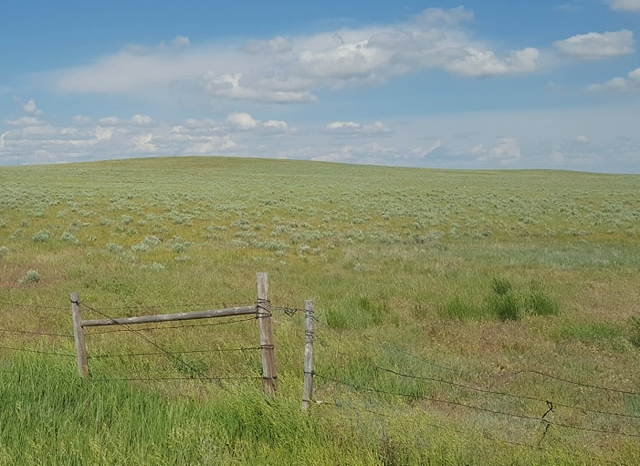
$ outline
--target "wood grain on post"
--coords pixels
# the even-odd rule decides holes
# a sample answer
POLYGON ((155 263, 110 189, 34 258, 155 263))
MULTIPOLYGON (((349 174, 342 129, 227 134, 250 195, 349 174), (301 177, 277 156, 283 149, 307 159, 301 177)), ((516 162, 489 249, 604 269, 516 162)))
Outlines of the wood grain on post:
POLYGON ((116 325, 125 325, 149 323, 157 323, 175 321, 236 316, 244 315, 255 314, 256 310, 255 306, 245 306, 216 310, 210 310, 180 313, 143 316, 120 318, 89 320, 82 321, 82 326, 86 327, 116 325))
POLYGON ((272 323, 271 304, 269 298, 269 286, 267 273, 259 272, 257 275, 257 290, 258 296, 257 311, 257 315, 260 334, 260 344, 262 355, 263 377, 263 387, 265 395, 274 395, 276 390, 276 374, 275 353, 272 323))
POLYGON ((304 363, 304 383, 302 403, 302 410, 306 411, 313 395, 313 353, 314 331, 314 315, 313 302, 310 300, 305 300, 305 340, 304 363))
POLYGON ((79 297, 78 291, 71 294, 72 317, 74 332, 75 345, 79 375, 83 378, 88 378, 88 365, 84 333, 82 325, 81 313, 79 297))

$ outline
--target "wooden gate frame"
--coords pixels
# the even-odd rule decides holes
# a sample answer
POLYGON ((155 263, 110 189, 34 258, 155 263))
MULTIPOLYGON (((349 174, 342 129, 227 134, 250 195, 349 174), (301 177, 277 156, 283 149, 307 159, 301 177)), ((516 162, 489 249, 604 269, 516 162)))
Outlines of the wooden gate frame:
POLYGON ((274 337, 273 337, 271 304, 269 298, 269 286, 267 273, 260 271, 257 275, 257 305, 222 309, 170 314, 153 315, 110 319, 82 320, 79 293, 75 292, 71 294, 71 307, 74 331, 77 364, 80 377, 89 378, 88 363, 84 333, 84 327, 90 327, 116 325, 127 325, 147 323, 153 323, 223 317, 255 314, 258 324, 260 336, 260 346, 262 355, 263 379, 263 390, 266 395, 274 395, 276 391, 276 371, 274 337))

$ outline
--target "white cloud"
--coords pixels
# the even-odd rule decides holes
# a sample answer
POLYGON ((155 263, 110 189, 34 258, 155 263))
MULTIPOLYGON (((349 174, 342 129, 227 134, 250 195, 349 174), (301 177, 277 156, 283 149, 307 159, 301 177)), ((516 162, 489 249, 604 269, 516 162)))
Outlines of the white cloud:
POLYGON ((517 139, 513 138, 505 138, 500 141, 500 143, 491 150, 489 154, 489 158, 498 160, 502 163, 507 163, 516 161, 521 158, 521 152, 518 143, 517 139))
POLYGON ((37 107, 34 99, 30 99, 23 107, 24 112, 29 115, 36 116, 42 115, 42 111, 39 109, 37 107))
POLYGON ((554 42, 554 47, 564 55, 570 57, 587 60, 591 60, 604 59, 634 53, 634 39, 633 32, 626 30, 621 30, 616 32, 610 32, 598 33, 592 32, 580 35, 576 35, 564 40, 554 42))
POLYGON ((106 141, 110 140, 113 136, 115 130, 111 127, 107 127, 97 126, 95 129, 95 135, 98 141, 106 141))
POLYGON ((172 40, 171 45, 174 47, 186 47, 190 45, 190 40, 188 37, 184 36, 177 36, 172 40))
POLYGON ((640 68, 638 68, 628 73, 627 78, 619 77, 615 77, 604 83, 598 84, 592 84, 585 89, 590 92, 603 92, 607 91, 622 92, 640 92, 640 68))
POLYGON ((360 124, 353 122, 349 122, 335 121, 337 122, 332 122, 327 125, 326 128, 330 130, 352 129, 356 130, 360 128, 360 124))
POLYGON ((131 118, 131 122, 136 125, 145 126, 151 124, 153 120, 149 116, 145 115, 136 114, 131 118))
POLYGON ((615 11, 632 12, 640 13, 640 0, 612 0, 610 6, 610 8, 615 11))
POLYGON ((211 136, 187 145, 179 152, 183 154, 193 154, 204 155, 202 154, 212 155, 236 147, 237 145, 232 139, 230 135, 224 136, 211 136))
POLYGON ((148 153, 157 152, 158 148, 151 142, 153 139, 153 134, 144 134, 134 138, 132 142, 133 142, 133 151, 140 153, 148 153))
POLYGON ((33 116, 24 116, 14 119, 9 119, 5 120, 5 123, 11 126, 37 126, 42 124, 40 120, 33 116))
POLYGON ((576 135, 575 141, 582 144, 587 144, 590 142, 589 138, 583 135, 578 135, 577 137, 576 135))
POLYGON ((473 48, 467 48, 464 57, 452 61, 446 67, 451 71, 464 76, 475 77, 490 76, 520 73, 531 73, 537 69, 540 52, 535 48, 528 48, 518 51, 514 51, 504 58, 499 58, 492 51, 480 50, 473 48))
POLYGON ((258 128, 260 122, 252 117, 249 113, 237 112, 229 114, 226 120, 227 124, 232 128, 238 130, 244 131, 251 130, 258 128))
POLYGON ((329 152, 325 152, 310 159, 315 161, 336 162, 365 164, 381 164, 390 157, 396 160, 399 156, 399 152, 398 148, 391 146, 386 146, 375 142, 353 145, 346 145, 329 152))
POLYGON ((223 97, 233 99, 239 99, 252 100, 262 102, 278 102, 282 103, 297 102, 313 102, 318 98, 309 91, 286 90, 286 83, 278 83, 273 80, 265 79, 257 85, 251 82, 250 78, 243 78, 243 73, 225 73, 219 74, 212 71, 208 71, 202 77, 200 81, 201 85, 208 95, 215 97, 223 97), (271 89, 271 87, 276 87, 276 89, 271 89))
POLYGON ((109 117, 101 118, 98 122, 102 125, 114 126, 118 124, 120 120, 116 117, 113 116, 109 117))
POLYGON ((155 47, 131 46, 114 54, 97 58, 90 64, 61 70, 45 76, 60 91, 69 92, 119 94, 158 99, 187 90, 216 99, 239 99, 263 102, 311 102, 317 100, 317 91, 381 84, 397 76, 437 67, 465 77, 475 77, 534 72, 538 68, 539 50, 530 47, 514 51, 492 50, 468 34, 461 24, 473 20, 473 12, 462 6, 448 10, 436 8, 425 9, 421 14, 402 22, 372 27, 347 28, 291 37, 278 36, 264 40, 249 40, 235 47, 220 43, 191 44, 186 37, 175 38, 169 47, 163 43, 155 47))
POLYGON ((272 133, 276 132, 286 132, 289 128, 287 122, 279 120, 268 120, 263 122, 255 118, 248 113, 242 112, 235 112, 228 115, 226 119, 226 124, 229 129, 236 131, 249 131, 256 130, 267 131, 272 133))
POLYGON ((440 8, 430 8, 426 9, 420 14, 416 16, 417 21, 426 25, 433 26, 439 26, 443 25, 454 26, 462 22, 474 20, 474 13, 462 6, 456 7, 448 10, 444 10, 440 8))
POLYGON ((338 132, 345 134, 351 133, 354 134, 380 134, 389 133, 390 129, 385 126, 382 122, 378 121, 371 124, 364 124, 348 121, 335 121, 326 125, 326 130, 338 132))
POLYGON ((431 146, 427 147, 421 146, 413 148, 410 151, 411 156, 416 157, 419 159, 423 159, 435 151, 443 146, 442 141, 438 138, 431 146))
POLYGON ((287 130, 288 126, 287 122, 278 120, 269 120, 263 123, 264 128, 276 131, 278 131, 282 132, 287 130))

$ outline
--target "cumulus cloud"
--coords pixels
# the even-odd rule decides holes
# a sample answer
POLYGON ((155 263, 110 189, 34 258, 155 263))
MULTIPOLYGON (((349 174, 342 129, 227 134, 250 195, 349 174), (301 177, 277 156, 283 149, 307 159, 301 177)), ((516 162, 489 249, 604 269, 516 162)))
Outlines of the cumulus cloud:
POLYGON ((36 116, 42 115, 42 111, 39 109, 37 107, 34 99, 30 99, 23 107, 24 112, 29 115, 36 116))
POLYGON ((264 121, 263 128, 268 129, 276 131, 285 131, 289 128, 287 122, 279 120, 269 120, 265 122, 264 121))
POLYGON ((492 51, 480 50, 473 48, 467 48, 464 52, 464 56, 454 60, 447 64, 446 68, 455 73, 465 76, 475 77, 500 75, 520 73, 531 73, 537 69, 539 56, 539 51, 535 48, 528 48, 518 51, 511 52, 507 57, 501 58, 497 57, 492 51))
POLYGON ((207 71, 200 80, 201 85, 208 95, 215 97, 223 97, 233 99, 238 99, 251 100, 263 102, 278 102, 282 103, 299 102, 312 102, 318 98, 309 91, 303 90, 289 90, 287 83, 282 80, 279 82, 273 79, 263 79, 261 83, 256 83, 252 82, 252 78, 245 75, 241 72, 235 73, 224 73, 220 74, 213 71, 207 71))
POLYGON ((634 39, 633 32, 626 30, 621 30, 616 32, 610 32, 598 33, 592 32, 580 35, 576 35, 564 40, 554 42, 554 47, 562 54, 569 57, 586 60, 593 60, 604 59, 634 53, 634 39))
POLYGON ((40 120, 33 116, 25 116, 17 118, 4 120, 6 124, 12 126, 37 126, 42 124, 40 120))
POLYGON ((470 21, 474 19, 474 15, 473 11, 469 10, 462 6, 456 7, 448 10, 444 10, 440 8, 427 8, 420 14, 416 16, 417 21, 423 24, 431 26, 438 26, 443 25, 454 26, 462 22, 470 21))
POLYGON ((145 126, 151 124, 153 120, 152 120, 150 116, 137 114, 131 118, 131 122, 136 125, 145 126))
POLYGON ((399 151, 396 147, 379 144, 374 142, 360 144, 346 145, 338 148, 332 151, 325 152, 310 159, 316 161, 366 164, 379 164, 383 163, 391 158, 397 158, 399 155, 399 151))
POLYGON ((237 112, 235 113, 229 114, 226 120, 229 126, 234 129, 243 131, 255 129, 259 126, 258 120, 254 119, 250 114, 241 112, 237 112))
POLYGON ((585 89, 590 92, 604 92, 608 91, 628 93, 629 92, 640 92, 640 68, 638 68, 628 73, 627 78, 619 77, 615 77, 604 83, 598 84, 592 84, 585 89))
POLYGON ((235 112, 228 115, 226 119, 226 123, 229 129, 237 131, 266 130, 274 132, 283 132, 288 130, 288 125, 285 121, 275 120, 270 120, 263 122, 254 118, 249 113, 241 112, 235 112))
POLYGON ((142 134, 144 135, 137 136, 132 140, 133 146, 133 151, 140 153, 151 153, 159 151, 155 144, 152 143, 153 138, 153 134, 142 134))
POLYGON ((507 163, 517 161, 521 156, 521 152, 518 143, 517 139, 513 138, 505 138, 500 141, 498 145, 493 148, 489 153, 489 158, 498 160, 502 163, 507 163))
POLYGON ((382 122, 378 121, 371 124, 362 124, 357 122, 345 121, 335 121, 326 125, 326 129, 333 132, 338 132, 344 134, 381 134, 388 133, 391 131, 382 122))
POLYGON ((444 69, 451 73, 470 78, 533 72, 538 68, 539 51, 534 48, 500 51, 491 49, 468 33, 462 25, 473 20, 473 12, 463 7, 449 9, 431 8, 402 22, 371 27, 347 28, 291 37, 278 36, 264 40, 251 39, 232 48, 228 43, 192 44, 185 36, 174 39, 169 46, 163 43, 155 47, 131 46, 114 54, 97 58, 90 64, 61 70, 46 76, 58 90, 65 92, 100 93, 156 97, 185 89, 202 93, 213 99, 238 99, 265 102, 295 103, 316 101, 318 91, 380 84, 398 76, 433 68, 444 69))
POLYGON ((98 141, 106 141, 110 140, 113 136, 114 132, 114 129, 110 127, 104 128, 106 127, 98 126, 95 129, 95 136, 98 141))
POLYGON ((613 0, 610 4, 610 8, 615 11, 630 12, 640 13, 640 0, 613 0))
POLYGON ((99 122, 102 125, 114 126, 118 124, 120 120, 116 117, 112 116, 110 117, 105 117, 100 119, 99 122))

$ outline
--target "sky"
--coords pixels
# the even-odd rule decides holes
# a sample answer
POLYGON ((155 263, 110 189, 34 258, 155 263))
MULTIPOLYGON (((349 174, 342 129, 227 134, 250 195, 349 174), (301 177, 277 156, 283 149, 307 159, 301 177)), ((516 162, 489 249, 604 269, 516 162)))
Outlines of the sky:
POLYGON ((232 2, 140 0, 91 2, 84 0, 5 0, 0 17, 0 165, 43 164, 159 156, 215 155, 341 162, 345 163, 456 169, 522 169, 535 168, 640 174, 640 62, 636 37, 640 36, 640 0, 434 1, 350 1, 236 0, 232 2))

